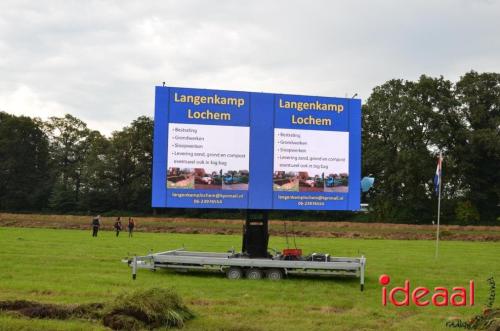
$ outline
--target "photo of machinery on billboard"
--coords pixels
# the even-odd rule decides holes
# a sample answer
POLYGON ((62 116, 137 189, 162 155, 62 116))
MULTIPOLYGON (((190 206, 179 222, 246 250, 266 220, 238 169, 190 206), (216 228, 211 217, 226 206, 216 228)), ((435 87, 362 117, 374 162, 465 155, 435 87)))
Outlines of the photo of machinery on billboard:
POLYGON ((157 87, 155 101, 155 120, 153 166, 153 207, 200 208, 281 209, 341 210, 358 210, 360 206, 361 114, 361 101, 357 99, 198 89, 167 87, 157 87))

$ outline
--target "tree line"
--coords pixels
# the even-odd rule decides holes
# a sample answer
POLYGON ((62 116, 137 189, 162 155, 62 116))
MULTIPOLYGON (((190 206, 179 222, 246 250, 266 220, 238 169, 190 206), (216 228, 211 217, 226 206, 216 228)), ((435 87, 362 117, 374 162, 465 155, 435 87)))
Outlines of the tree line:
POLYGON ((108 139, 97 131, 89 129, 85 123, 69 114, 62 117, 51 117, 46 121, 20 116, 14 116, 1 111, 0 116, 0 210, 19 211, 96 212, 112 210, 143 212, 150 211, 153 120, 147 117, 140 117, 121 130, 113 133, 108 139))
MULTIPOLYGON (((470 71, 454 83, 442 77, 434 78, 423 75, 416 81, 394 79, 374 88, 362 108, 362 174, 375 177, 375 186, 367 193, 362 195, 362 200, 369 204, 369 213, 360 215, 346 212, 273 212, 273 217, 317 219, 351 219, 414 223, 428 223, 435 218, 437 199, 432 181, 436 167, 437 155, 442 150, 444 157, 442 199, 442 218, 444 222, 463 224, 493 224, 500 220, 500 74, 470 71)), ((42 120, 0 112, 0 211, 35 211, 67 213, 99 213, 114 211, 149 214, 153 212, 151 205, 151 183, 153 120, 145 116, 139 117, 129 125, 107 137, 87 126, 83 121, 70 115, 42 120)), ((162 211, 169 214, 194 216, 222 211, 179 210, 162 211)))

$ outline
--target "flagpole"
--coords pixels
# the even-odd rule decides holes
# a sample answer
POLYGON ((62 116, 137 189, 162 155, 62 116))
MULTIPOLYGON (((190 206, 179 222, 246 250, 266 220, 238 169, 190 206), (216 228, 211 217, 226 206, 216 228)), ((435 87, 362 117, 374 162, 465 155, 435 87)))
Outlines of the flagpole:
POLYGON ((440 216, 441 200, 441 195, 442 175, 442 153, 440 150, 439 159, 440 167, 438 177, 439 181, 438 190, 438 208, 437 219, 436 240, 436 245, 435 256, 436 260, 438 258, 439 242, 440 220, 440 216))

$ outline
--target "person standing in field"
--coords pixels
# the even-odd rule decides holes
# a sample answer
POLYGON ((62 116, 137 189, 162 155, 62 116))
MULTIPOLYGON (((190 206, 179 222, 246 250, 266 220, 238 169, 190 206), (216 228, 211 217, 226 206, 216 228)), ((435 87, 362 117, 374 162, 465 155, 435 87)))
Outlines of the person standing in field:
POLYGON ((91 224, 92 228, 92 235, 93 237, 97 237, 99 229, 101 224, 100 219, 100 215, 96 215, 98 216, 94 217, 91 224))
POLYGON ((133 236, 133 232, 135 225, 135 221, 130 217, 129 216, 128 225, 129 237, 132 237, 133 236))
POLYGON ((122 229, 121 219, 122 218, 118 217, 114 225, 114 226, 116 233, 116 237, 118 237, 120 232, 122 229))

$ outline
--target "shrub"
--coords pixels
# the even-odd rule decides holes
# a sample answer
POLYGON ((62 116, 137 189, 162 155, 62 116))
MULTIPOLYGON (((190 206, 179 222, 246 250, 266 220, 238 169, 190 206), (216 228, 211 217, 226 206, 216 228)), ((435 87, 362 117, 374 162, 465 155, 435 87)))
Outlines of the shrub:
POLYGON ((183 303, 179 295, 172 289, 152 288, 147 290, 139 290, 129 294, 125 294, 120 296, 110 305, 109 310, 104 316, 103 321, 104 325, 116 330, 137 330, 141 328, 178 327, 182 327, 185 321, 194 317, 194 315, 183 303))
POLYGON ((457 206, 455 210, 456 217, 459 224, 466 225, 471 224, 475 224, 479 223, 480 217, 480 215, 478 211, 474 205, 469 201, 463 201, 458 203, 457 202, 457 206))

